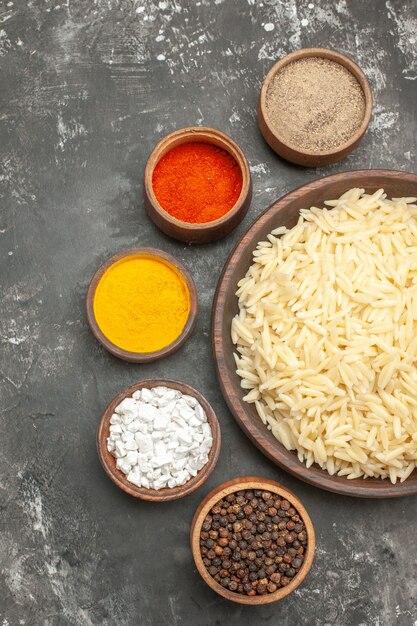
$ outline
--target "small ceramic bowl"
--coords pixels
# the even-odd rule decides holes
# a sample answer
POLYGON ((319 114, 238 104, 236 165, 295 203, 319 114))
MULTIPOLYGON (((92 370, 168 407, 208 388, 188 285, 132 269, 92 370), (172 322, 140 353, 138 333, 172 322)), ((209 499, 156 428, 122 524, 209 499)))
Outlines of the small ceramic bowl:
POLYGON ((214 410, 205 398, 195 389, 187 384, 173 380, 165 379, 145 379, 123 390, 113 398, 106 408, 100 422, 97 434, 97 448, 100 461, 106 473, 117 486, 127 493, 139 499, 157 502, 169 501, 181 498, 196 490, 205 482, 213 470, 217 462, 221 444, 221 433, 219 423, 214 410), (107 439, 109 435, 110 419, 115 409, 125 397, 131 397, 134 392, 143 388, 152 388, 158 386, 165 386, 196 398, 204 410, 211 428, 213 440, 213 444, 208 456, 208 462, 196 475, 183 485, 173 488, 165 488, 158 490, 139 487, 128 481, 126 475, 116 467, 116 460, 107 448, 107 439))
POLYGON ((239 146, 229 137, 216 129, 205 127, 193 126, 176 131, 164 137, 153 150, 147 162, 144 178, 144 200, 146 209, 150 217, 159 229, 169 236, 187 243, 208 243, 222 238, 231 232, 243 219, 249 208, 252 196, 252 187, 251 176, 248 162, 239 146), (236 203, 222 218, 204 223, 189 223, 177 219, 164 210, 158 201, 153 190, 152 180, 155 167, 159 160, 174 147, 191 142, 203 142, 215 145, 223 149, 233 156, 242 171, 242 190, 236 203))
POLYGON ((145 363, 157 360, 173 353, 187 340, 193 329, 196 319, 198 307, 197 292, 195 284, 191 276, 187 270, 179 261, 169 254, 157 249, 144 247, 124 250, 114 255, 101 265, 94 275, 89 285, 87 293, 86 308, 88 322, 95 337, 111 354, 126 361, 138 363, 145 363), (173 267, 183 278, 188 288, 190 301, 190 311, 183 330, 175 340, 161 349, 151 352, 131 352, 124 349, 111 342, 103 333, 98 325, 94 313, 94 297, 99 282, 106 270, 112 265, 122 259, 138 255, 164 262, 173 267))
POLYGON ((336 162, 344 158, 355 149, 365 134, 371 118, 372 108, 372 93, 368 80, 360 68, 349 58, 332 50, 321 48, 305 48, 287 55, 274 64, 265 78, 261 89, 257 112, 259 128, 265 140, 276 153, 288 161, 304 166, 322 166, 336 162), (336 62, 348 69, 360 84, 365 98, 365 111, 363 121, 354 135, 345 143, 333 150, 323 151, 302 150, 288 144, 269 123, 266 108, 266 96, 272 80, 279 71, 287 64, 310 57, 319 57, 336 62))
POLYGON ((217 593, 227 599, 237 603, 249 605, 260 605, 275 602, 282 599, 296 589, 303 581, 310 569, 313 561, 315 549, 315 535, 312 522, 305 508, 299 499, 290 491, 278 483, 269 479, 256 477, 243 477, 231 480, 220 485, 207 495, 196 510, 192 523, 190 536, 192 552, 197 569, 204 581, 217 593), (200 549, 200 534, 203 522, 210 510, 219 500, 232 493, 242 490, 251 490, 253 489, 266 490, 285 498, 294 506, 304 522, 307 534, 307 547, 304 557, 304 561, 298 573, 288 585, 268 594, 255 596, 249 596, 237 593, 224 588, 209 574, 203 562, 200 549))

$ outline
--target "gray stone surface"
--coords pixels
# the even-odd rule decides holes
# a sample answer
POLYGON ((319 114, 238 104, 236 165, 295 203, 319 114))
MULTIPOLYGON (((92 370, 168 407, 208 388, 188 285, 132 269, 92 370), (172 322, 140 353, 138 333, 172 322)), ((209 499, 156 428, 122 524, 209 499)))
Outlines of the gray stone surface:
POLYGON ((417 7, 415 1, 319 0, 165 0, 160 3, 141 0, 3 0, 0 9, 1 103, 0 316, 0 416, 1 422, 0 625, 149 625, 202 626, 266 624, 340 626, 415 626, 417 622, 415 538, 416 498, 393 501, 361 501, 328 494, 297 481, 266 460, 243 435, 227 410, 216 381, 210 347, 210 307, 219 272, 234 243, 258 214, 283 193, 303 183, 335 171, 380 167, 415 170, 416 150, 417 7), (307 505, 317 529, 318 548, 314 568, 302 588, 280 604, 259 609, 241 608, 218 598, 196 575, 187 540, 193 512, 204 495, 219 482, 245 473, 273 477, 297 492, 307 505), (102 410, 118 389, 146 376, 169 376, 187 381, 202 391, 217 410, 224 436, 220 462, 206 485, 184 500, 159 506, 137 501, 121 493, 104 474, 95 451, 95 433, 102 410), (290 166, 269 150, 257 130, 255 111, 260 82, 275 58, 303 46, 327 46, 352 55, 368 74, 376 97, 372 126, 358 150, 342 163, 318 171, 290 166), (198 287, 201 308, 195 333, 181 351, 165 360, 144 367, 115 360, 93 339, 84 315, 86 286, 97 265, 121 248, 152 244, 176 255, 191 269, 198 287), (191 248, 166 238, 148 221, 142 202, 142 178, 146 159, 155 143, 167 132, 191 124, 206 124, 230 133, 242 147, 252 165, 254 201, 244 223, 231 236, 217 244, 191 248))

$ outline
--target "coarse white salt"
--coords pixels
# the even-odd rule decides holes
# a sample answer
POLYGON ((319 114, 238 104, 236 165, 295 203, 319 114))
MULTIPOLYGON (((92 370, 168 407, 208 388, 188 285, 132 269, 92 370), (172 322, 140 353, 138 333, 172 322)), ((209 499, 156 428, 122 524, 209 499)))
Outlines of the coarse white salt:
POLYGON ((126 475, 129 482, 141 487, 153 489, 172 488, 184 484, 199 472, 208 461, 208 456, 213 444, 212 432, 205 411, 196 398, 165 386, 160 386, 150 389, 144 388, 133 393, 131 397, 125 398, 116 408, 110 419, 109 436, 107 440, 107 449, 116 459, 116 467, 126 475))

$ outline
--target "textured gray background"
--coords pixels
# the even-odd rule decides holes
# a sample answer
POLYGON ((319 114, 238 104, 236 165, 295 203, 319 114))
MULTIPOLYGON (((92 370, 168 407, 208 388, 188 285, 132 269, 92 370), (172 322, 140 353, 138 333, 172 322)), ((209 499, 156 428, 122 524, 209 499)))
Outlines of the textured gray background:
POLYGON ((0 484, 0 625, 151 625, 197 626, 265 624, 339 626, 417 626, 415 539, 416 498, 393 501, 361 501, 328 494, 298 482, 266 460, 242 434, 226 408, 216 382, 210 347, 210 307, 218 275, 234 243, 258 214, 283 193, 318 176, 342 170, 379 167, 415 170, 416 148, 417 2, 346 0, 217 0, 213 1, 75 0, 3 0, 0 6, 1 115, 0 302, 1 467, 0 484), (259 609, 241 608, 218 598, 196 575, 187 540, 193 512, 204 495, 221 481, 244 474, 260 474, 280 480, 302 497, 317 527, 318 550, 313 569, 302 588, 280 604, 259 609), (101 470, 95 448, 95 433, 102 410, 113 395, 124 386, 146 376, 177 377, 199 388, 214 406, 221 422, 224 442, 218 466, 205 486, 184 500, 159 506, 136 501, 120 492, 101 470), (342 163, 318 171, 289 166, 269 150, 259 134, 254 114, 261 80, 274 60, 297 47, 329 46, 354 57, 369 76, 375 95, 373 123, 358 150, 342 163), (191 269, 198 287, 201 308, 195 333, 181 351, 169 358, 147 366, 126 364, 108 355, 94 339, 86 324, 84 305, 87 283, 98 265, 121 248, 151 244, 174 254, 191 269), (164 134, 189 124, 205 124, 226 131, 241 145, 251 164, 255 197, 244 223, 227 239, 214 245, 190 248, 164 237, 148 220, 142 202, 142 178, 147 155, 164 134))

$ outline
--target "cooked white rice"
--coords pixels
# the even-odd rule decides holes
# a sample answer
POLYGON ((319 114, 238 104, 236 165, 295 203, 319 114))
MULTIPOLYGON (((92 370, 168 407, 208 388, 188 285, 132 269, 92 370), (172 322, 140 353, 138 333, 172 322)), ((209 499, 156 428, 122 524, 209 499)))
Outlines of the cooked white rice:
POLYGON ((254 403, 260 418, 288 450, 295 450, 308 467, 315 462, 332 474, 338 474, 351 479, 359 477, 389 477, 392 482, 404 481, 417 465, 417 213, 416 198, 387 199, 382 189, 370 196, 361 189, 352 189, 336 200, 325 202, 331 209, 314 207, 302 210, 297 225, 290 230, 280 226, 258 245, 253 255, 253 262, 246 275, 238 284, 239 312, 232 321, 232 339, 237 348, 235 361, 247 402, 254 403))

